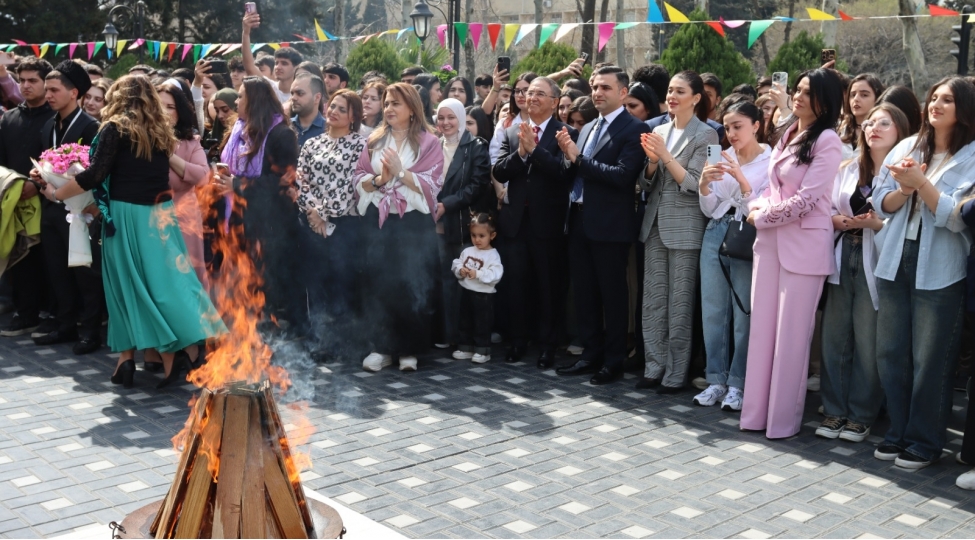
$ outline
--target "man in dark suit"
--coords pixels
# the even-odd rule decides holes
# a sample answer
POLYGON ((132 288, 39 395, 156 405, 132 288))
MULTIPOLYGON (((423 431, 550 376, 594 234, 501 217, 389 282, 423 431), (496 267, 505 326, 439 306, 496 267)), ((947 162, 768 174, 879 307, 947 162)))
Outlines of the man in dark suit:
MULTIPOLYGON (((92 258, 91 267, 68 267, 69 224, 66 219, 68 212, 65 205, 52 203, 45 199, 42 203, 42 224, 41 235, 50 283, 44 286, 50 286, 56 299, 58 328, 54 331, 34 339, 37 346, 77 341, 73 349, 75 354, 86 354, 97 350, 101 344, 100 333, 104 302, 104 295, 100 269, 100 225, 97 220, 89 224, 92 258)), ((64 61, 45 77, 45 91, 47 102, 57 114, 46 122, 41 132, 45 149, 56 148, 69 143, 90 145, 98 130, 99 122, 79 108, 77 102, 91 87, 90 79, 83 67, 73 61, 64 61)))
POLYGON ((537 77, 527 90, 527 106, 529 121, 506 129, 499 156, 492 171, 499 182, 508 182, 508 204, 504 205, 500 214, 500 252, 505 269, 503 288, 508 299, 511 348, 506 353, 506 362, 518 361, 523 354, 529 337, 529 293, 534 285, 537 302, 539 356, 537 366, 543 369, 552 368, 565 316, 565 295, 568 284, 568 262, 565 229, 571 179, 563 165, 563 155, 555 134, 566 128, 567 137, 574 140, 578 133, 555 118, 560 93, 558 84, 546 77, 537 77))
POLYGON ((606 66, 595 71, 592 86, 594 104, 600 116, 581 129, 578 147, 565 130, 556 136, 566 158, 565 165, 574 176, 569 219, 570 262, 580 334, 585 351, 577 363, 556 370, 559 375, 594 374, 590 381, 594 385, 606 384, 621 378, 626 352, 628 297, 626 270, 629 248, 636 238, 636 216, 633 200, 637 178, 643 171, 646 157, 640 143, 641 135, 650 131, 647 125, 628 114, 621 103, 627 92, 629 77, 616 66, 606 66))

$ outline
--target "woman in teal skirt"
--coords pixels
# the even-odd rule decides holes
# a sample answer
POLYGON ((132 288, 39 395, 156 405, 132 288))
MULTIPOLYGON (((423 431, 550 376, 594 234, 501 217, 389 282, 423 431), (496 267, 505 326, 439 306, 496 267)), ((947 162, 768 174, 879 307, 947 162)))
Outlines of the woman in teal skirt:
POLYGON ((135 350, 154 348, 161 353, 166 377, 156 388, 164 387, 179 378, 182 366, 174 365, 174 354, 180 350, 226 332, 226 328, 193 270, 177 221, 169 184, 169 157, 178 143, 158 95, 147 77, 131 74, 120 79, 109 89, 102 115, 103 122, 93 145, 90 167, 61 188, 45 187, 45 195, 56 203, 85 191, 94 190, 103 222, 102 235, 103 280, 109 317, 108 345, 121 355, 111 382, 131 387, 135 366, 133 358, 135 350))

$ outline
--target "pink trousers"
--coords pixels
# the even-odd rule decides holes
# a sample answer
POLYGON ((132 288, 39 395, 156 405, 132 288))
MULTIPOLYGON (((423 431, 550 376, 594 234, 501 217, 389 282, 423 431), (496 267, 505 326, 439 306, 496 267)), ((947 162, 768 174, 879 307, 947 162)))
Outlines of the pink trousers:
POLYGON ((805 275, 792 273, 781 266, 777 249, 777 231, 772 228, 758 231, 754 252, 751 320, 743 405, 739 427, 749 430, 765 430, 767 438, 785 438, 797 434, 801 428, 805 397, 810 347, 815 324, 815 315, 826 276, 805 275))

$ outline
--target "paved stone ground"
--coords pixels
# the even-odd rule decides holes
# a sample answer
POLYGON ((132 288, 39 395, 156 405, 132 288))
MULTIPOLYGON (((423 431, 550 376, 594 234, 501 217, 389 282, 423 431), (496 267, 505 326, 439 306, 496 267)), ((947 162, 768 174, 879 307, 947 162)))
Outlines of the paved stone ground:
MULTIPOLYGON (((669 397, 633 390, 633 376, 618 384, 596 388, 576 378, 561 378, 527 364, 506 365, 497 360, 484 365, 443 359, 439 354, 421 360, 419 372, 404 374, 390 368, 378 374, 364 374, 356 363, 315 365, 295 376, 313 396, 307 415, 317 429, 310 445, 314 467, 303 475, 306 486, 410 537, 624 537, 975 537, 975 494, 954 488, 954 478, 965 470, 950 457, 923 471, 906 472, 872 458, 874 443, 852 444, 813 437, 818 399, 811 393, 803 433, 787 441, 769 441, 759 434, 739 432, 736 415, 690 405, 691 392, 669 397)), ((73 358, 68 347, 36 348, 29 340, 0 338, 0 537, 51 537, 107 523, 166 494, 177 461, 168 441, 186 419, 191 386, 155 391, 156 375, 138 371, 134 390, 124 390, 107 382, 116 360, 104 350, 85 358, 73 358)), ((952 427, 961 426, 966 400, 957 393, 952 427)), ((948 449, 958 450, 961 435, 953 429, 948 449)))

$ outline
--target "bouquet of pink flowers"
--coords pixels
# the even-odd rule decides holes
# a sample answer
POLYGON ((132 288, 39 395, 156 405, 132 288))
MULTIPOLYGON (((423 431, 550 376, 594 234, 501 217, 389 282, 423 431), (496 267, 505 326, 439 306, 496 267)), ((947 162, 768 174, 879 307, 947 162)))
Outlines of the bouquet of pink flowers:
MULTIPOLYGON (((32 160, 44 181, 58 188, 62 187, 76 175, 89 167, 89 146, 73 143, 69 143, 43 152, 40 157, 40 162, 32 160)), ((69 225, 68 267, 91 266, 92 260, 88 225, 93 219, 92 215, 83 213, 85 209, 94 203, 94 197, 89 191, 69 198, 64 201, 69 213, 66 217, 69 225)))

